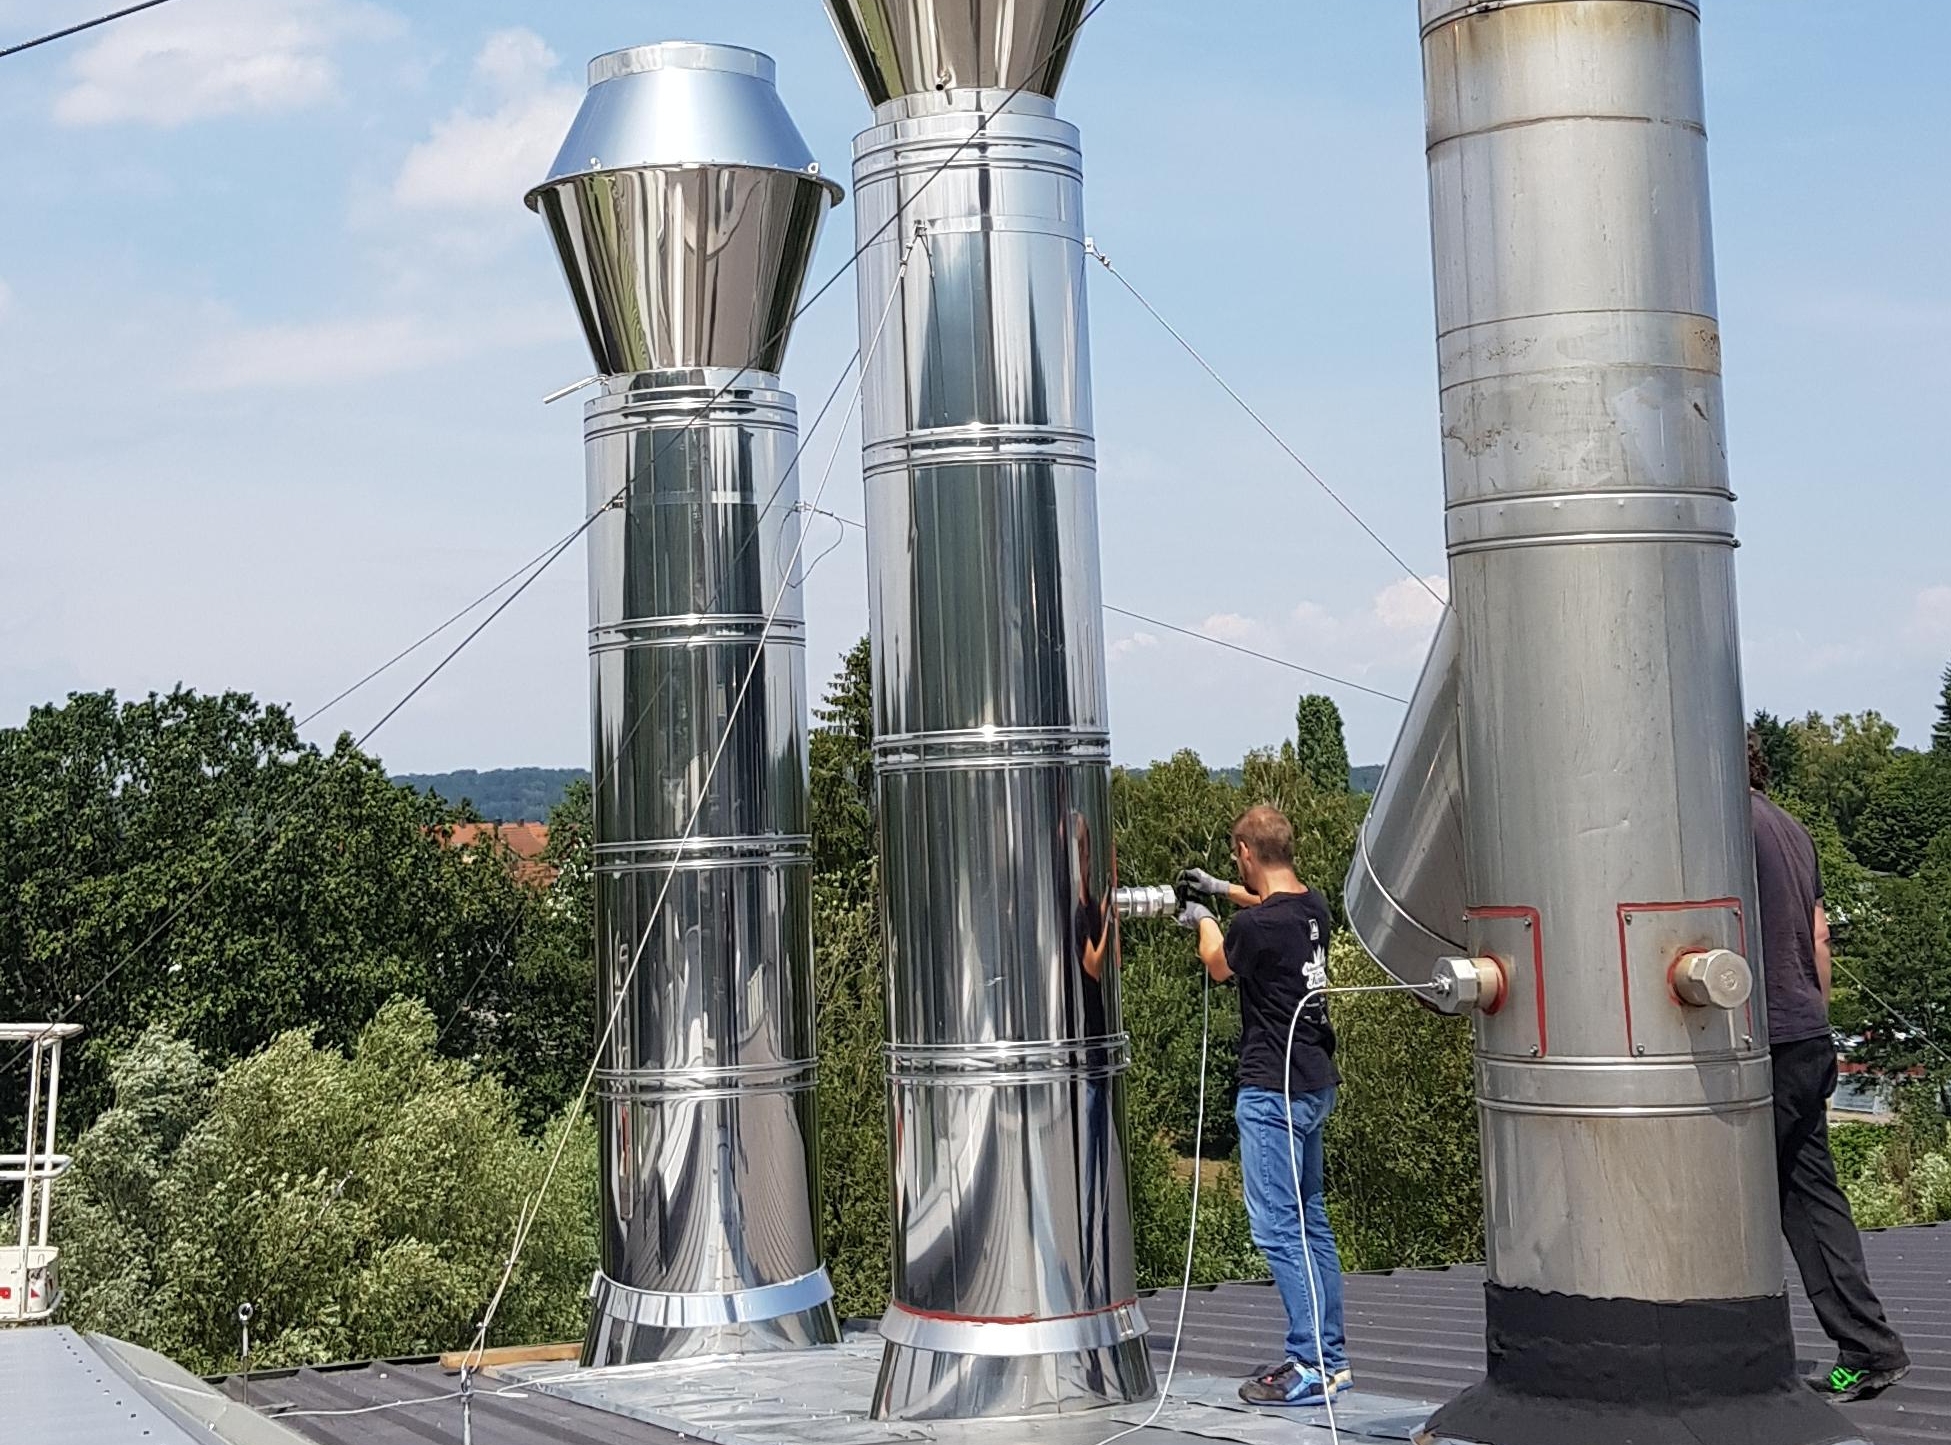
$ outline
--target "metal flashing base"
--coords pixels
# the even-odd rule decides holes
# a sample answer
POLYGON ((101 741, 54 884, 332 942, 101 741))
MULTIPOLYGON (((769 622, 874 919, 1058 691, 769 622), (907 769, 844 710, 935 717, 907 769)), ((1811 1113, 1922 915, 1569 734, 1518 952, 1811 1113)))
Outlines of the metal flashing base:
POLYGON ((1785 1296, 1670 1302, 1594 1298, 1486 1284, 1488 1377, 1446 1404, 1429 1421, 1428 1441, 1470 1445, 1727 1445, 1851 1445, 1857 1434, 1841 1412, 1806 1388, 1797 1374, 1789 1305, 1785 1296))
MULTIPOLYGON (((871 1411, 881 1371, 882 1339, 865 1332, 832 1347, 779 1354, 757 1371, 748 1358, 697 1358, 615 1369, 565 1371, 559 1366, 521 1366, 496 1371, 528 1389, 639 1421, 709 1445, 892 1445, 896 1442, 931 1441, 947 1445, 1096 1445, 1126 1430, 1141 1445, 1327 1445, 1327 1414, 1323 1409, 1255 1410, 1237 1400, 1238 1379, 1180 1373, 1151 1425, 1155 1402, 1118 1405, 1034 1418, 918 1421, 874 1419, 871 1411)), ((1435 1405, 1355 1391, 1336 1404, 1336 1426, 1347 1445, 1394 1445, 1411 1440, 1435 1405)))
POLYGON ((875 1419, 915 1421, 1017 1420, 1146 1403, 1156 1392, 1146 1338, 1141 1335, 1118 1343, 1072 1352, 1014 1356, 988 1356, 946 1352, 913 1345, 886 1342, 873 1394, 872 1413, 875 1419))
POLYGON ((778 1285, 720 1295, 685 1295, 636 1290, 598 1274, 592 1286, 592 1315, 582 1354, 582 1368, 611 1368, 686 1358, 794 1350, 835 1343, 841 1337, 829 1280, 823 1267, 806 1276, 778 1285))

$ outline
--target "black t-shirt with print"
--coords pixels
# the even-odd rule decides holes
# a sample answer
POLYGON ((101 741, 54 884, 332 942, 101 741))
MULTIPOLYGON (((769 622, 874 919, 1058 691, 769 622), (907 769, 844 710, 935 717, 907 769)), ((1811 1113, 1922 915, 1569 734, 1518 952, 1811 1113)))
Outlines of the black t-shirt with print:
POLYGON ((1238 984, 1242 1018, 1238 1080, 1240 1086, 1298 1093, 1322 1090, 1341 1083, 1332 1060, 1336 1042, 1324 997, 1311 1001, 1295 1024, 1295 1009, 1309 991, 1325 986, 1331 917, 1320 896, 1311 890, 1300 893, 1278 893, 1235 914, 1225 936, 1226 961, 1238 984), (1290 1073, 1286 1057, 1289 1024, 1295 1025, 1290 1073))

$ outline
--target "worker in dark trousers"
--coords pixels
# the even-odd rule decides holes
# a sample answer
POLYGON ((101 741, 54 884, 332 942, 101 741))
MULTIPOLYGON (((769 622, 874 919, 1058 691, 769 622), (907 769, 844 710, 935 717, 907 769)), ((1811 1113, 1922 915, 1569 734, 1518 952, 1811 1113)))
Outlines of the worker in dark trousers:
POLYGON ((1240 815, 1232 829, 1234 864, 1243 883, 1234 885, 1196 868, 1180 876, 1185 891, 1241 906, 1224 933, 1205 903, 1188 901, 1176 921, 1197 933, 1200 959, 1215 982, 1237 981, 1242 1019, 1236 1111, 1245 1200, 1253 1243, 1265 1254, 1289 1320, 1283 1359, 1241 1384, 1239 1396, 1252 1405, 1319 1406, 1353 1385, 1344 1338, 1341 1268, 1324 1196, 1323 1131, 1341 1081, 1332 1059, 1335 1041, 1323 990, 1332 918, 1326 903, 1295 874, 1291 823, 1275 808, 1261 805, 1240 815))
POLYGON ((1764 795, 1770 774, 1756 734, 1749 732, 1748 752, 1764 971, 1774 1083, 1774 1111, 1783 1230, 1818 1320, 1839 1351, 1836 1365, 1808 1381, 1817 1392, 1839 1402, 1878 1394, 1909 1372, 1910 1361, 1869 1282, 1859 1234, 1837 1177, 1828 1141, 1827 1104, 1837 1085, 1838 1068, 1828 1015, 1831 975, 1828 925, 1817 853, 1808 831, 1764 795))

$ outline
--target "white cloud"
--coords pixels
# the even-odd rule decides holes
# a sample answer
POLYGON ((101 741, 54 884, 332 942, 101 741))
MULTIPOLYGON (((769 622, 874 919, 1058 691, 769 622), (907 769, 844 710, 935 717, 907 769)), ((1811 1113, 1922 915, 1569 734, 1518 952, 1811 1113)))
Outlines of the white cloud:
POLYGON ((13 296, 12 289, 4 280, 0 280, 0 320, 4 320, 11 308, 13 296))
POLYGON ((402 30, 396 16, 362 0, 200 0, 196 3, 122 21, 78 54, 68 67, 72 83, 55 101, 54 119, 71 127, 129 121, 169 127, 216 115, 292 112, 324 102, 337 92, 336 48, 349 41, 385 39, 402 30))
POLYGON ((1406 577, 1385 587, 1374 599, 1374 613, 1383 626, 1391 631, 1425 634, 1433 630, 1440 617, 1447 598, 1447 579, 1439 574, 1420 579, 1406 577))
POLYGON ((491 34, 474 60, 476 77, 496 99, 492 110, 458 108, 433 125, 430 135, 410 149, 392 186, 394 204, 405 210, 515 211, 518 198, 544 175, 582 98, 578 87, 554 79, 558 59, 535 33, 518 27, 491 34))
POLYGON ((1160 639, 1156 635, 1142 631, 1138 631, 1127 637, 1113 641, 1108 650, 1111 659, 1121 659, 1141 651, 1157 647, 1160 639))
POLYGON ((474 59, 475 76, 505 95, 523 95, 548 84, 559 59, 537 33, 522 27, 515 27, 491 34, 474 59))
POLYGON ((1208 616, 1197 629, 1210 637, 1229 642, 1242 643, 1264 632, 1263 626, 1254 619, 1234 613, 1221 613, 1208 616))
POLYGON ((531 310, 472 316, 460 322, 425 314, 336 318, 314 323, 237 327, 218 333, 193 348, 182 367, 180 384, 186 391, 211 392, 336 386, 416 371, 464 359, 475 360, 489 351, 560 339, 564 328, 559 310, 531 310))

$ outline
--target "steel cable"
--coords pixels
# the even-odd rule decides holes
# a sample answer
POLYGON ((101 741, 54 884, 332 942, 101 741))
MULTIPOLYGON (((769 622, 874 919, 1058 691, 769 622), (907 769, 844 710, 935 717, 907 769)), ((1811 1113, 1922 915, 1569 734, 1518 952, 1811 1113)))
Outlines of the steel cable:
POLYGON ((73 36, 126 17, 165 4, 168 0, 141 0, 139 3, 0 49, 0 60, 59 40, 73 36))
MULTIPOLYGON (((678 441, 752 370, 755 362, 854 267, 867 250, 899 222, 905 213, 954 162, 985 133, 993 116, 1006 110, 1053 58, 1064 49, 1109 0, 1094 0, 1046 51, 1024 80, 1006 94, 1001 103, 979 117, 977 125, 923 178, 913 191, 899 200, 892 214, 868 237, 859 243, 846 261, 803 301, 710 398, 653 453, 647 465, 651 470, 678 441)), ((520 570, 479 599, 342 694, 348 695, 450 626, 517 577, 529 571, 518 587, 355 742, 359 748, 415 697, 551 566, 603 513, 623 500, 627 485, 541 556, 540 561, 520 570)), ((188 897, 70 1005, 57 1009, 54 1022, 63 1022, 90 1000, 201 898, 219 878, 256 847, 263 830, 259 828, 238 850, 223 858, 188 897)), ((0 57, 111 20, 134 10, 122 12, 14 47, 0 57)), ((0 1076, 11 1072, 26 1055, 29 1046, 24 1043, 0 1069, 0 1076)), ((292 800, 286 811, 306 796, 327 773, 322 769, 292 800)), ((308 716, 314 717, 340 700, 335 698, 308 716)), ((164 0, 146 0, 145 9, 164 0)))
POLYGON ((1449 602, 1372 528, 1338 492, 1325 481, 1207 360, 1149 301, 1092 241, 1086 240, 1087 251, 1098 260, 1105 271, 1116 279, 1144 309, 1280 449, 1372 540, 1413 580, 1444 608, 1448 610, 1449 602))
MULTIPOLYGON (((1299 664, 1272 654, 1262 652, 1108 603, 1101 603, 1102 610, 1291 670, 1325 682, 1406 706, 1408 699, 1360 683, 1299 664)), ((865 531, 864 523, 831 510, 807 507, 802 503, 801 510, 826 517, 847 527, 865 531)))

